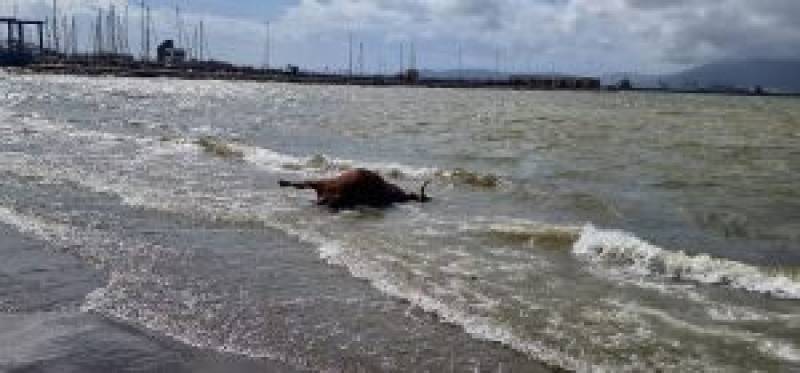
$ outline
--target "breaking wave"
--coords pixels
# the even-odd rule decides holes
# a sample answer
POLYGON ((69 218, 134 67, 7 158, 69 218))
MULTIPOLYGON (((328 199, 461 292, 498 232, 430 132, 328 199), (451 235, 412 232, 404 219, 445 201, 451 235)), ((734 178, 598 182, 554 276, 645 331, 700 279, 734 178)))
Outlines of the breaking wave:
POLYGON ((408 179, 433 179, 449 184, 466 186, 484 189, 493 189, 501 187, 510 183, 506 178, 490 173, 482 173, 460 168, 448 169, 442 169, 430 167, 415 167, 398 163, 359 161, 336 158, 320 154, 304 157, 280 153, 269 149, 250 146, 212 136, 206 136, 193 140, 180 139, 176 140, 162 139, 177 143, 192 143, 207 153, 221 158, 243 160, 257 166, 273 172, 293 172, 305 174, 327 174, 345 171, 356 168, 365 168, 377 171, 388 178, 397 180, 408 179))
POLYGON ((461 327, 468 334, 478 339, 500 343, 541 361, 555 370, 565 369, 577 371, 609 371, 608 367, 588 363, 576 357, 519 334, 510 326, 498 319, 472 312, 468 309, 431 295, 404 281, 399 281, 385 268, 379 265, 375 265, 355 254, 348 243, 330 239, 314 231, 272 221, 271 225, 302 241, 318 247, 321 259, 325 260, 328 264, 343 267, 354 277, 368 281, 372 286, 387 295, 403 299, 424 311, 436 315, 441 322, 461 327))
MULTIPOLYGON (((445 184, 488 190, 503 188, 511 184, 510 180, 496 174, 479 172, 462 168, 444 169, 433 167, 417 167, 395 162, 376 162, 345 159, 319 154, 308 156, 299 156, 282 153, 266 148, 248 145, 216 136, 187 137, 180 135, 174 136, 170 135, 158 137, 115 133, 78 128, 67 123, 57 123, 42 119, 30 118, 19 128, 8 126, 8 130, 19 131, 24 134, 37 133, 60 134, 68 130, 68 136, 113 142, 120 141, 135 142, 157 152, 176 146, 183 149, 192 147, 213 157, 228 160, 246 162, 271 172, 294 173, 316 177, 328 175, 356 168, 365 168, 377 171, 389 179, 400 180, 408 179, 417 181, 432 180, 445 184)), ((0 108, 0 118, 11 114, 0 108)))
POLYGON ((573 247, 573 253, 592 262, 608 264, 621 267, 627 272, 639 275, 664 277, 677 281, 687 281, 713 285, 720 285, 768 295, 779 299, 800 299, 800 282, 782 273, 768 270, 731 260, 712 257, 706 254, 694 255, 667 250, 649 243, 626 232, 617 230, 603 230, 587 225, 581 233, 580 237, 573 247))
MULTIPOLYGON (((224 317, 224 313, 210 311, 204 307, 195 306, 196 298, 209 297, 213 295, 200 292, 201 287, 184 289, 174 285, 186 282, 191 273, 176 273, 162 269, 162 263, 190 261, 191 253, 181 250, 152 243, 126 239, 104 231, 75 226, 48 218, 33 215, 0 205, 0 222, 14 227, 19 231, 47 242, 54 248, 78 257, 108 274, 109 279, 106 285, 87 294, 82 310, 86 312, 97 312, 116 319, 138 324, 191 346, 251 357, 273 359, 298 367, 303 366, 300 358, 292 357, 250 340, 264 321, 257 313, 257 307, 243 308, 239 312, 249 312, 254 314, 220 331, 216 327, 224 317)), ((188 283, 200 283, 199 278, 188 283)))
MULTIPOLYGON (((88 294, 83 310, 101 313, 120 320, 125 320, 162 333, 188 345, 259 358, 273 359, 297 366, 303 366, 303 362, 262 345, 256 345, 244 338, 254 334, 255 322, 266 322, 257 314, 242 318, 249 323, 236 324, 234 338, 196 320, 215 320, 219 316, 177 301, 185 298, 186 292, 174 289, 169 284, 182 282, 184 274, 163 272, 158 264, 165 261, 187 261, 190 254, 175 249, 154 244, 126 241, 105 232, 72 226, 67 223, 28 215, 0 205, 0 223, 8 224, 66 250, 110 273, 108 284, 88 294)), ((365 280, 385 294, 403 299, 425 311, 436 315, 441 321, 462 327, 469 334, 480 339, 502 343, 553 366, 561 366, 570 369, 588 371, 588 364, 577 358, 519 334, 503 322, 488 316, 480 315, 431 295, 390 275, 385 268, 362 258, 353 251, 349 242, 332 239, 315 229, 296 225, 291 219, 283 219, 278 216, 251 216, 264 226, 282 231, 291 236, 317 247, 321 258, 330 264, 343 267, 356 277, 365 280)), ((151 205, 129 195, 137 191, 118 191, 128 205, 159 209, 164 211, 207 214, 221 218, 241 216, 205 206, 184 205, 179 209, 151 205)))

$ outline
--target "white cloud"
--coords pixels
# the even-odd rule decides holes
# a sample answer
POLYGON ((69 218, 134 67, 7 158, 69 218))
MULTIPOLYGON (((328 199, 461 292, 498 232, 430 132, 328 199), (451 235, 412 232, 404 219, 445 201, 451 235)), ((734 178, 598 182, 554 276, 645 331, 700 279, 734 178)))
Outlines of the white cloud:
POLYGON ((464 42, 483 49, 482 54, 493 47, 565 61, 593 60, 605 65, 624 65, 630 62, 647 65, 667 65, 673 63, 698 63, 720 58, 747 57, 799 57, 800 51, 800 2, 792 0, 493 0, 304 0, 287 14, 283 21, 286 26, 294 25, 299 38, 334 32, 347 28, 382 34, 389 38, 403 37, 426 41, 431 45, 464 42))
MULTIPOLYGON (((358 42, 364 42, 367 53, 367 65, 375 67, 381 59, 388 65, 398 65, 400 42, 415 41, 422 66, 436 68, 454 68, 457 46, 462 46, 467 67, 493 68, 496 51, 500 51, 502 62, 507 69, 553 69, 582 72, 620 70, 657 71, 721 58, 742 57, 800 57, 800 0, 435 0, 300 0, 273 19, 273 53, 276 63, 298 63, 305 66, 342 68, 347 62, 347 34, 352 32, 358 42)), ((212 51, 219 57, 250 63, 261 63, 264 51, 263 21, 253 18, 236 19, 201 13, 185 15, 186 24, 206 21, 212 51)), ((174 34, 174 9, 164 7, 154 10, 154 19, 159 25, 159 37, 174 34)), ((59 0, 63 7, 88 12, 94 7, 108 4, 109 0, 59 0)), ((48 0, 19 1, 23 12, 46 15, 48 0)), ((7 7, 12 0, 0 0, 7 7)), ((121 7, 125 0, 113 0, 121 7)))

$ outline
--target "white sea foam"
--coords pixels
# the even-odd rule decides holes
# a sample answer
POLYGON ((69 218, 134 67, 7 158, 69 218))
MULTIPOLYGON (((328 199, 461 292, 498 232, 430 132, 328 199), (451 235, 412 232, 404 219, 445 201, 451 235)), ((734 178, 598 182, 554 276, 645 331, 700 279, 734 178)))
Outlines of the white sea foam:
MULTIPOLYGON (((277 219, 265 219, 266 225, 282 230, 304 241, 318 246, 321 257, 331 264, 345 267, 356 277, 370 281, 374 287, 386 294, 404 299, 427 312, 435 313, 444 322, 459 325, 468 333, 480 339, 500 342, 552 364, 582 371, 608 371, 599 366, 591 366, 575 358, 514 333, 511 327, 489 317, 477 315, 413 288, 392 280, 391 274, 356 255, 352 255, 345 245, 331 240, 313 229, 304 229, 277 219)), ((291 359, 287 359, 271 351, 251 349, 233 345, 219 345, 212 341, 204 339, 202 331, 194 334, 181 323, 143 309, 131 310, 119 304, 125 299, 116 299, 125 292, 127 282, 135 281, 140 272, 114 272, 108 285, 93 292, 87 297, 86 310, 96 310, 124 320, 130 320, 163 333, 184 343, 201 348, 215 348, 223 351, 257 357, 264 357, 281 360, 291 363, 291 359), (137 316, 133 320, 131 312, 137 316)), ((87 236, 65 225, 55 223, 51 224, 38 219, 18 214, 8 209, 0 208, 0 221, 11 224, 49 241, 55 241, 63 245, 79 243, 83 246, 100 248, 107 246, 117 247, 110 241, 104 240, 100 246, 98 240, 87 241, 87 236)))
MULTIPOLYGON (((356 168, 364 168, 377 171, 391 178, 408 178, 417 180, 436 179, 449 183, 486 188, 493 188, 509 184, 507 180, 492 174, 486 174, 460 169, 449 170, 432 167, 418 167, 395 162, 382 162, 355 160, 317 154, 308 156, 291 155, 266 148, 244 144, 219 138, 187 138, 179 137, 169 141, 155 136, 139 135, 132 135, 79 128, 68 123, 28 117, 23 128, 49 134, 61 134, 77 140, 92 141, 95 146, 114 146, 120 142, 135 143, 143 147, 143 152, 156 154, 189 150, 208 151, 208 140, 214 144, 214 151, 223 150, 239 156, 245 161, 270 172, 291 173, 314 176, 334 174, 346 170, 356 168)), ((20 126, 0 123, 0 128, 6 128, 18 131, 20 126)), ((11 115, 7 111, 0 109, 0 115, 11 115)))
POLYGON ((320 257, 330 264, 345 267, 354 277, 368 280, 371 285, 385 294, 406 300, 423 310, 437 315, 442 322, 460 326, 470 335, 483 340, 499 342, 547 363, 572 370, 584 372, 598 372, 613 371, 608 367, 588 363, 580 358, 549 347, 542 343, 517 334, 512 327, 490 317, 479 315, 425 293, 411 286, 392 280, 393 276, 384 269, 364 260, 358 255, 352 254, 345 244, 324 237, 316 232, 279 223, 274 221, 272 225, 303 241, 319 246, 320 257))
POLYGON ((323 155, 319 154, 308 156, 298 156, 282 153, 269 149, 235 143, 225 143, 228 147, 243 154, 244 160, 264 169, 275 172, 309 174, 330 174, 356 168, 364 168, 377 171, 391 178, 408 178, 420 180, 425 179, 438 179, 453 184, 459 184, 485 188, 495 188, 510 184, 508 180, 493 174, 487 174, 461 169, 448 170, 435 167, 423 167, 413 166, 396 162, 385 162, 354 160, 323 155))
POLYGON ((171 288, 174 279, 169 274, 159 275, 150 268, 156 263, 167 260, 180 262, 174 258, 189 254, 176 249, 155 244, 120 239, 106 232, 82 228, 19 212, 11 208, 0 206, 0 222, 14 227, 19 231, 60 247, 105 271, 109 272, 110 276, 108 284, 89 293, 82 308, 84 312, 100 312, 114 318, 129 321, 164 334, 190 346, 213 349, 217 351, 258 358, 268 358, 303 367, 300 358, 291 357, 269 350, 269 346, 253 347, 216 337, 213 331, 193 319, 175 318, 162 310, 165 304, 181 307, 174 299, 182 299, 190 311, 198 311, 190 306, 194 297, 185 290, 171 288), (173 298, 164 299, 164 304, 157 302, 151 304, 145 299, 135 298, 140 292, 164 297, 166 293, 173 298), (155 284, 158 288, 150 289, 155 284))
MULTIPOLYGON (((463 326, 466 331, 479 338, 501 342, 543 360, 572 369, 597 372, 603 367, 586 365, 574 352, 568 353, 558 350, 515 333, 512 327, 492 318, 479 315, 408 285, 393 280, 391 274, 346 250, 347 243, 333 241, 313 229, 267 216, 265 211, 241 211, 236 208, 207 205, 196 195, 177 198, 169 192, 145 185, 130 185, 128 180, 78 170, 71 173, 51 166, 44 174, 66 178, 99 191, 109 191, 119 194, 127 204, 159 209, 199 212, 212 216, 239 216, 243 213, 258 213, 253 217, 267 225, 296 235, 319 246, 321 256, 333 264, 344 266, 355 276, 369 280, 375 287, 388 294, 406 299, 423 309, 437 314, 443 321, 463 326)), ((556 237, 556 242, 578 239, 573 251, 592 260, 616 263, 644 275, 672 275, 675 268, 680 269, 678 278, 709 283, 723 283, 735 287, 749 289, 739 285, 741 281, 713 281, 708 274, 701 276, 702 270, 708 272, 705 262, 712 261, 711 269, 719 278, 726 271, 738 268, 726 264, 736 264, 758 270, 739 263, 723 261, 722 265, 707 257, 691 257, 681 253, 674 253, 650 245, 624 232, 619 232, 621 239, 608 232, 588 227, 578 234, 567 228, 562 229, 519 222, 515 224, 487 224, 490 231, 513 237, 520 236, 531 239, 556 237)), ((327 162, 341 168, 345 165, 374 168, 379 170, 392 169, 390 165, 326 159, 318 157, 300 157, 283 154, 266 149, 233 144, 231 146, 243 150, 245 160, 281 172, 295 172, 286 164, 302 166, 297 172, 325 172, 327 162)), ((0 221, 10 221, 19 226, 28 226, 31 232, 53 237, 70 231, 58 232, 53 225, 31 224, 13 213, 5 220, 0 209, 0 221)), ((124 274, 117 274, 107 288, 100 289, 87 299, 92 308, 101 309, 100 301, 108 301, 110 287, 131 277, 124 274)), ((189 329, 180 330, 186 325, 175 325, 175 329, 170 335, 191 344, 208 347, 207 343, 181 333, 189 329)), ((193 142, 183 142, 174 146, 166 145, 170 150, 164 153, 200 150, 193 142)), ((402 173, 410 175, 428 175, 433 169, 410 168, 402 173)), ((162 320, 154 318, 147 321, 153 329, 163 328, 162 320)), ((38 163, 32 158, 23 160, 25 165, 34 165, 38 163)), ((88 137, 106 140, 105 137, 86 132, 88 137)), ((149 142, 152 148, 158 149, 161 145, 157 142, 149 142)), ((241 352, 253 356, 254 351, 241 352)), ((274 206, 270 206, 273 212, 279 210, 274 206)), ((43 165, 36 165, 35 169, 40 170, 43 165)), ((163 156, 156 151, 155 157, 163 156)), ((765 275, 767 280, 775 277, 765 275)), ((752 276, 739 280, 750 280, 752 276)), ((223 348, 235 350, 232 346, 223 348)), ((770 291, 763 291, 778 296, 770 291)))
POLYGON ((391 162, 384 163, 380 162, 359 161, 316 155, 304 157, 280 153, 269 149, 238 144, 230 144, 230 146, 242 152, 245 160, 270 171, 283 172, 315 173, 340 171, 355 168, 366 168, 380 171, 389 175, 404 176, 415 178, 431 177, 437 174, 438 168, 415 167, 391 162))
POLYGON ((727 340, 736 340, 754 345, 761 352, 779 359, 794 362, 800 361, 800 352, 795 345, 788 341, 777 339, 766 338, 762 335, 748 331, 734 329, 724 326, 715 326, 705 325, 701 326, 682 320, 671 315, 667 312, 663 310, 644 306, 633 302, 627 303, 611 302, 617 307, 622 310, 627 314, 645 315, 656 318, 676 328, 687 330, 699 335, 712 336, 727 340))
POLYGON ((694 256, 681 252, 670 251, 651 244, 627 232, 616 230, 603 230, 587 225, 581 233, 580 237, 573 247, 573 253, 591 261, 620 266, 630 273, 646 276, 650 275, 663 276, 677 280, 693 281, 706 284, 722 285, 753 292, 767 294, 776 298, 789 299, 800 299, 800 282, 778 274, 770 274, 760 268, 731 260, 716 258, 703 254, 694 256))

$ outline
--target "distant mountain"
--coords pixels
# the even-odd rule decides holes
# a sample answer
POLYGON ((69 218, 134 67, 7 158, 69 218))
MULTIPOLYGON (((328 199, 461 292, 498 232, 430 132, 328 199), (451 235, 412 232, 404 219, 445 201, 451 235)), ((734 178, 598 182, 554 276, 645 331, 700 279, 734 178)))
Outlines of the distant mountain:
POLYGON ((671 76, 662 76, 628 73, 612 73, 601 76, 601 84, 606 85, 616 85, 621 81, 625 79, 631 80, 636 88, 657 88, 659 85, 659 81, 664 82, 664 80, 669 78, 671 76))
MULTIPOLYGON (((718 88, 724 87, 750 89, 756 86, 761 86, 769 91, 782 92, 800 92, 800 60, 754 59, 747 60, 733 60, 721 61, 695 67, 679 73, 660 75, 654 75, 623 73, 606 74, 601 77, 602 85, 614 85, 624 79, 630 79, 636 88, 656 88, 664 86, 674 89, 718 88)), ((499 74, 489 69, 467 69, 463 70, 420 70, 421 77, 431 79, 507 79, 510 74, 499 74)))
POLYGON ((623 79, 629 79, 633 82, 635 87, 646 88, 654 88, 664 84, 674 89, 724 87, 745 88, 749 89, 759 85, 768 90, 783 92, 800 92, 800 60, 782 60, 753 59, 749 60, 733 60, 721 61, 695 67, 679 73, 659 76, 653 75, 615 73, 602 76, 603 84, 615 84, 623 79))
POLYGON ((796 92, 800 92, 800 60, 732 60, 712 63, 694 68, 672 76, 669 80, 671 84, 678 85, 693 84, 697 83, 702 86, 720 86, 753 87, 759 85, 769 89, 796 92))

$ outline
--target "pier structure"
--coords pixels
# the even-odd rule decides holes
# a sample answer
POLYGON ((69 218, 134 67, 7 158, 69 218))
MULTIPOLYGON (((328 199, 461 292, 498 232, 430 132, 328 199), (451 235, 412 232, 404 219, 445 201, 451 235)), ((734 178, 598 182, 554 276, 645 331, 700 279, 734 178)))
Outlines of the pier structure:
POLYGON ((178 48, 173 40, 169 39, 160 44, 157 49, 157 62, 166 66, 172 66, 184 64, 187 60, 187 55, 186 50, 182 48, 178 48))
POLYGON ((44 21, 37 21, 23 20, 10 17, 0 17, 0 30, 6 29, 6 38, 0 44, 0 65, 17 66, 24 65, 33 61, 36 54, 40 55, 44 54, 44 21), (38 35, 38 49, 32 43, 28 43, 26 39, 26 26, 36 26, 38 35))
POLYGON ((598 89, 602 88, 600 79, 592 77, 571 76, 567 75, 526 74, 524 75, 513 75, 509 77, 509 81, 512 85, 534 89, 568 89, 575 90, 598 89))
MULTIPOLYGON (((58 13, 54 0, 50 32, 51 44, 46 48, 44 36, 45 21, 28 21, 12 17, 0 17, 0 34, 7 29, 6 39, 0 38, 0 66, 22 67, 27 72, 69 74, 96 76, 165 77, 188 79, 215 79, 266 82, 285 82, 310 84, 381 86, 408 86, 438 88, 481 88, 527 90, 557 89, 562 90, 594 90, 602 88, 598 78, 561 75, 523 75, 499 76, 499 61, 497 77, 467 78, 461 76, 457 79, 429 77, 417 65, 417 49, 414 40, 408 43, 407 53, 401 48, 401 70, 395 74, 367 72, 365 66, 365 43, 354 40, 352 31, 348 35, 348 68, 346 72, 336 73, 303 70, 296 64, 289 64, 282 68, 272 66, 271 31, 268 22, 266 31, 265 62, 263 68, 237 65, 209 58, 204 25, 202 20, 194 31, 195 38, 190 42, 184 32, 180 9, 176 7, 176 39, 167 39, 158 44, 155 59, 151 59, 150 45, 152 41, 150 9, 141 1, 142 31, 142 52, 139 58, 131 54, 128 42, 128 17, 120 15, 112 5, 108 10, 99 9, 96 19, 90 25, 89 43, 83 52, 79 48, 76 18, 64 16, 57 27, 58 13), (38 33, 38 47, 26 40, 26 29, 36 25, 38 33), (354 46, 358 48, 356 57, 353 50, 354 46)), ((463 64, 459 49, 459 67, 463 64)))

